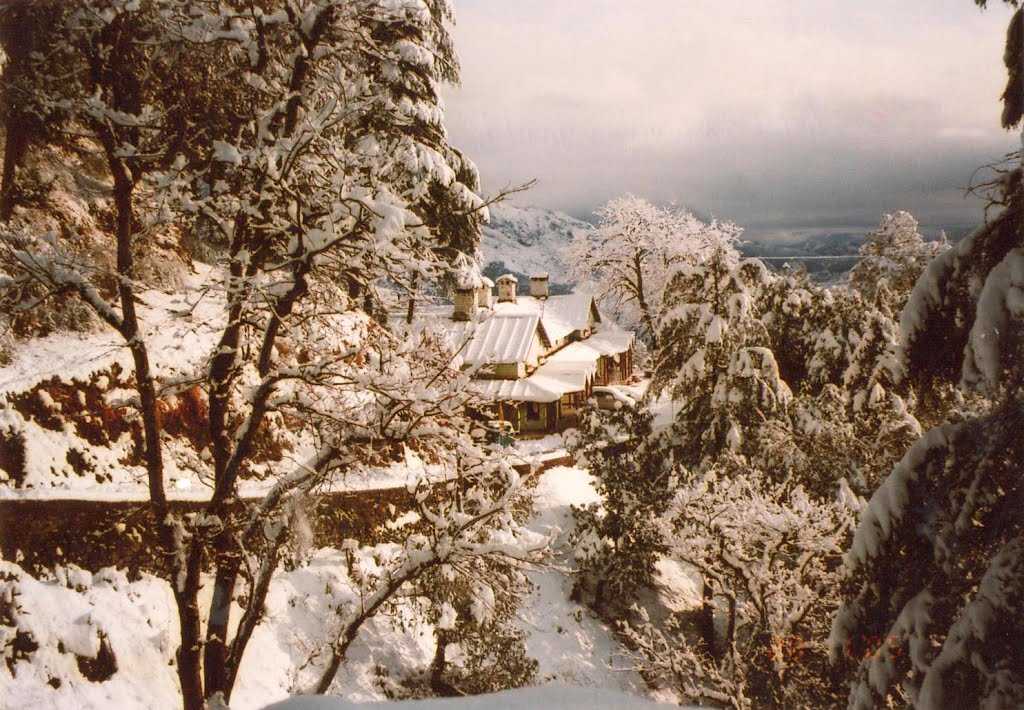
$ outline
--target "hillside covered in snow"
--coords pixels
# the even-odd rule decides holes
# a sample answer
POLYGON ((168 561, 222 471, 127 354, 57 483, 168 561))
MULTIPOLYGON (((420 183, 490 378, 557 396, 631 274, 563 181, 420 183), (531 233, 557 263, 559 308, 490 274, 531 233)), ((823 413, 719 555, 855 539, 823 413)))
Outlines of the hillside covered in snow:
POLYGON ((558 211, 535 207, 501 204, 490 208, 490 222, 484 226, 481 247, 485 274, 493 279, 505 273, 514 273, 525 286, 527 276, 537 273, 550 273, 552 292, 556 294, 570 290, 571 283, 565 275, 568 270, 563 252, 577 233, 592 228, 590 224, 558 211))

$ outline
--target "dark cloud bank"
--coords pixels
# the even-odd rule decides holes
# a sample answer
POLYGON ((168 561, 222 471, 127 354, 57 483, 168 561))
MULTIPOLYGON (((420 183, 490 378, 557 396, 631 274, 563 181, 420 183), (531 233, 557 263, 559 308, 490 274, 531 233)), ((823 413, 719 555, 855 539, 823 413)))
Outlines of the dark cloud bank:
POLYGON ((1019 146, 1018 137, 998 129, 1003 29, 1009 14, 999 7, 982 14, 967 0, 907 0, 894 9, 888 0, 864 0, 858 4, 828 0, 767 0, 755 4, 733 0, 650 0, 629 4, 590 0, 461 0, 456 37, 464 65, 464 85, 447 96, 451 135, 479 164, 488 189, 537 177, 540 184, 521 201, 585 216, 609 197, 629 191, 739 221, 753 234, 777 236, 800 227, 864 227, 876 223, 883 212, 908 208, 931 228, 979 223, 983 215, 978 202, 963 197, 977 167, 1019 146))

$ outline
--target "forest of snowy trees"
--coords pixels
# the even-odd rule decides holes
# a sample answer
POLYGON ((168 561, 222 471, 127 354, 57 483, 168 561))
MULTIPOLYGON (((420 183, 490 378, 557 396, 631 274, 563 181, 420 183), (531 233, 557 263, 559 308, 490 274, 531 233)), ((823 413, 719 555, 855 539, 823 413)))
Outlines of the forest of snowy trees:
MULTIPOLYGON (((990 169, 977 189, 988 201, 985 224, 959 242, 926 239, 916 218, 904 210, 881 216, 843 280, 823 285, 798 268, 773 269, 740 253, 741 226, 628 194, 609 201, 564 252, 572 281, 595 295, 605 314, 636 333, 647 385, 635 406, 585 410, 563 441, 589 487, 557 525, 544 520, 549 473, 521 464, 455 347, 430 329, 396 329, 388 315, 444 295, 480 262, 481 232, 491 204, 474 163, 448 139, 440 86, 459 80, 449 0, 45 0, 0 5, 3 56, 0 101, 4 151, 0 214, 0 499, 13 501, 49 476, 95 478, 99 500, 115 500, 113 484, 136 481, 153 564, 141 570, 82 570, 58 559, 45 570, 0 557, 0 707, 104 707, 103 683, 126 676, 137 707, 157 687, 164 707, 226 708, 271 665, 282 666, 274 693, 346 695, 352 651, 367 632, 374 687, 390 699, 475 695, 559 680, 532 650, 522 619, 531 601, 563 591, 541 572, 566 576, 575 622, 589 614, 646 693, 687 705, 729 708, 1014 708, 1024 706, 1024 190, 1020 151, 990 169), (311 513, 318 498, 397 467, 411 504, 375 535, 314 549, 311 513), (698 603, 676 610, 654 601, 670 567, 698 582, 698 603), (58 349, 74 367, 43 377, 58 349), (75 359, 76 349, 98 337, 103 354, 75 359), (428 661, 405 668, 413 635, 428 661), (173 675, 149 682, 143 664, 166 666, 173 675), (146 646, 132 629, 157 627, 161 638, 146 646), (192 480, 205 492, 178 506, 192 480), (303 612, 301 638, 286 629, 303 612)), ((1020 128, 1024 98, 1024 10, 1016 10, 1007 35, 1003 127, 1020 128)), ((144 544, 125 533, 124 550, 144 544)))

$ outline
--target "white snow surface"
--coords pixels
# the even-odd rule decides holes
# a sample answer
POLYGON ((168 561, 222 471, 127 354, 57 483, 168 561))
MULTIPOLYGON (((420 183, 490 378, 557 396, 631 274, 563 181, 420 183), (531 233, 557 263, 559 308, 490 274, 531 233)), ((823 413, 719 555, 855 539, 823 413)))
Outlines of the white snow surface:
MULTIPOLYGON (((224 315, 223 299, 219 293, 205 291, 205 286, 213 281, 213 267, 194 262, 195 273, 185 276, 183 288, 172 295, 156 290, 145 291, 140 295, 139 318, 143 325, 143 336, 149 346, 155 373, 165 377, 192 370, 210 350, 216 340, 224 315)), ((23 391, 53 376, 59 376, 66 381, 72 378, 84 378, 117 362, 128 370, 132 365, 131 356, 120 335, 105 328, 95 333, 59 333, 33 340, 12 352, 12 362, 0 369, 0 393, 8 391, 23 391)))
POLYGON ((556 710, 617 710, 678 707, 654 703, 618 692, 601 689, 551 685, 546 687, 517 689, 488 695, 453 699, 436 699, 387 703, 355 704, 332 698, 320 697, 300 697, 270 706, 266 710, 359 710, 363 708, 389 708, 419 710, 536 710, 542 708, 556 710))
POLYGON ((557 535, 553 545, 554 553, 550 566, 534 570, 528 575, 536 588, 522 604, 520 622, 529 635, 526 640, 527 653, 540 662, 539 675, 540 680, 616 689, 634 693, 644 693, 644 682, 635 672, 614 669, 626 667, 623 650, 607 627, 588 613, 585 608, 569 600, 573 580, 565 572, 573 566, 572 556, 566 541, 573 524, 570 506, 600 502, 589 473, 579 468, 555 467, 547 471, 538 483, 535 505, 536 514, 531 527, 538 532, 557 535))
MULTIPOLYGON (((30 659, 16 662, 12 673, 0 663, 0 707, 32 710, 176 707, 179 701, 173 659, 178 624, 168 583, 148 575, 129 583, 123 573, 108 569, 92 573, 72 567, 58 570, 55 580, 36 580, 13 563, 0 561, 0 592, 20 605, 14 628, 32 633, 40 647, 30 659), (92 683, 81 674, 75 654, 88 658, 97 655, 101 636, 106 636, 117 662, 117 670, 109 679, 92 683)), ((518 621, 525 633, 527 653, 539 662, 538 681, 546 688, 471 700, 455 701, 455 708, 536 707, 644 707, 645 684, 635 672, 625 669, 624 652, 610 629, 569 598, 572 587, 570 551, 566 541, 573 522, 570 506, 599 500, 589 473, 580 469, 563 467, 549 469, 537 483, 533 531, 553 537, 553 554, 548 564, 528 572, 535 588, 523 602, 518 621), (565 684, 590 689, 579 693, 564 690, 565 684)), ((299 676, 296 669, 333 632, 337 607, 357 601, 357 590, 348 575, 345 552, 324 548, 313 553, 308 564, 276 575, 267 600, 266 615, 248 646, 231 705, 236 710, 265 707, 310 684, 309 671, 299 676)), ((330 693, 335 699, 299 699, 284 707, 340 707, 386 699, 380 672, 393 679, 429 665, 434 653, 434 629, 402 602, 390 615, 381 614, 363 626, 330 693)), ((11 627, 0 625, 0 643, 4 642, 11 627)), ((411 707, 449 707, 429 702, 411 707)))
POLYGON ((535 338, 540 317, 532 314, 502 314, 496 313, 477 322, 471 332, 473 336, 467 341, 465 349, 459 354, 466 365, 483 365, 491 363, 518 363, 527 361, 535 338))

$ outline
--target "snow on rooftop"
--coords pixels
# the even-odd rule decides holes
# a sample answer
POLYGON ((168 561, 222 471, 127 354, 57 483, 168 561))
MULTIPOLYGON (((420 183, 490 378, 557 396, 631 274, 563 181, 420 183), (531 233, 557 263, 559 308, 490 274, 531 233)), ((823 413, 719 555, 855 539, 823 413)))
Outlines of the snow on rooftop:
POLYGON ((598 360, 603 356, 614 356, 626 351, 633 342, 633 334, 614 326, 602 325, 601 330, 585 340, 573 342, 554 353, 528 377, 514 380, 476 380, 474 385, 482 396, 495 400, 548 403, 556 401, 566 394, 585 391, 587 382, 596 375, 598 360))
POLYGON ((560 341, 575 331, 582 331, 590 325, 590 313, 593 297, 586 293, 552 296, 542 300, 531 296, 520 296, 515 303, 497 303, 494 308, 496 313, 535 313, 539 315, 548 336, 554 341, 560 341))
POLYGON ((485 398, 496 401, 539 402, 543 403, 557 401, 563 395, 559 391, 546 387, 532 375, 526 378, 516 379, 482 379, 473 381, 473 388, 485 398))
POLYGON ((582 343, 604 355, 612 356, 623 352, 631 346, 635 339, 635 333, 627 331, 612 323, 602 323, 593 335, 582 343))
POLYGON ((506 282, 518 283, 518 279, 514 275, 510 274, 505 274, 497 278, 497 283, 506 282))
POLYGON ((464 363, 471 365, 479 365, 495 363, 517 363, 526 361, 540 322, 539 316, 532 314, 506 314, 496 313, 474 324, 475 328, 470 329, 471 334, 461 354, 464 363))
MULTIPOLYGON (((454 348, 462 348, 460 354, 464 363, 473 366, 500 363, 526 362, 537 329, 552 343, 558 343, 577 331, 584 331, 590 326, 593 297, 585 292, 540 299, 522 295, 515 303, 497 303, 492 310, 484 310, 477 321, 463 322, 451 320, 452 306, 434 306, 421 309, 419 318, 423 321, 438 324, 445 330, 454 348)), ((566 394, 585 391, 587 384, 596 374, 598 361, 603 356, 614 357, 628 350, 634 340, 634 334, 611 322, 597 322, 589 337, 569 343, 552 354, 529 376, 517 379, 478 379, 473 384, 481 395, 492 400, 547 403, 556 401, 566 394)))

